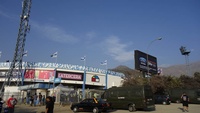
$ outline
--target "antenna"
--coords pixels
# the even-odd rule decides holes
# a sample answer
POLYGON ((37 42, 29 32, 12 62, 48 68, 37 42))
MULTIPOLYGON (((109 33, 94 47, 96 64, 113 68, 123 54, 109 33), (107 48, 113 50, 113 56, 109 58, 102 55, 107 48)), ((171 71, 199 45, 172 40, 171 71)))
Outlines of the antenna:
POLYGON ((6 72, 6 77, 1 89, 1 94, 3 91, 5 86, 9 86, 11 85, 18 86, 22 85, 22 71, 23 73, 22 67, 22 63, 24 51, 25 43, 26 39, 26 35, 30 28, 29 23, 28 25, 30 14, 31 4, 31 0, 23 0, 22 7, 22 14, 20 16, 20 25, 17 40, 13 60, 10 64, 10 67, 7 73, 6 72))

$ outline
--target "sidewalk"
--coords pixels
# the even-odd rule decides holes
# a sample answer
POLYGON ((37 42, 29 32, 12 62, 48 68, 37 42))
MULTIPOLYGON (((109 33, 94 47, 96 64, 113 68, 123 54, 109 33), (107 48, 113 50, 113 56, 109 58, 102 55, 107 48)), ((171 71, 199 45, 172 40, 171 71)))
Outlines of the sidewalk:
MULTIPOLYGON (((36 106, 36 107, 28 105, 20 104, 22 105, 16 105, 15 108, 15 113, 40 113, 45 111, 45 106, 36 106)), ((57 113, 62 113, 63 111, 63 113, 67 111, 71 111, 70 108, 70 106, 68 105, 64 106, 60 106, 57 104, 55 104, 54 107, 54 112, 57 113)))

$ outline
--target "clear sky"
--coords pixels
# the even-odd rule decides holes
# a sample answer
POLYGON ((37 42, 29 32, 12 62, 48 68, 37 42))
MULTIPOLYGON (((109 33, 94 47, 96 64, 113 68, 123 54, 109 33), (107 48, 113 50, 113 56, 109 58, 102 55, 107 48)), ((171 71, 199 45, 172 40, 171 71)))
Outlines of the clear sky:
MULTIPOLYGON (((181 55, 179 48, 185 45, 187 49, 192 51, 189 57, 190 62, 200 61, 200 0, 32 0, 32 5, 29 24, 31 25, 31 29, 26 38, 25 50, 28 50, 28 56, 24 57, 24 61, 37 62, 55 62, 55 58, 49 56, 55 52, 58 52, 57 62, 67 64, 83 65, 80 59, 81 57, 86 56, 86 65, 91 67, 104 68, 106 67, 100 66, 100 62, 107 60, 108 62, 108 68, 114 68, 120 65, 124 65, 134 69, 134 50, 138 50, 149 53, 149 54, 157 57, 158 66, 168 66, 180 64, 185 64, 185 57, 181 55), (148 48, 149 44, 158 37, 162 37, 162 40, 153 42, 148 48)), ((20 21, 20 16, 22 9, 22 0, 0 0, 0 51, 2 52, 0 62, 8 60, 12 61, 14 53, 20 21)))

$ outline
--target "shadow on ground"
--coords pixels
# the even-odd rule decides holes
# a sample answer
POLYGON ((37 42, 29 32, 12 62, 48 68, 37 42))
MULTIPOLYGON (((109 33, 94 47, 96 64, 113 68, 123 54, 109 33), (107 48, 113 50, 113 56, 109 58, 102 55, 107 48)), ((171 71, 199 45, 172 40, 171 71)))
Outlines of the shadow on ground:
POLYGON ((26 107, 21 108, 23 107, 16 106, 15 109, 15 113, 38 113, 38 112, 37 108, 34 108, 36 107, 30 108, 28 105, 26 109, 26 107))
POLYGON ((183 113, 184 111, 184 109, 180 107, 177 109, 180 109, 183 113))

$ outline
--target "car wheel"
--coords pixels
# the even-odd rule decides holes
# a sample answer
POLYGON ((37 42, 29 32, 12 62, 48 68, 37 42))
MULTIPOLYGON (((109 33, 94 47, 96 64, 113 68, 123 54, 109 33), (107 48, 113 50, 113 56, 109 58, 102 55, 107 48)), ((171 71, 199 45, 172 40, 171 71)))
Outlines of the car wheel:
POLYGON ((136 111, 135 105, 133 104, 132 104, 128 106, 128 110, 131 112, 136 111))
POLYGON ((99 109, 96 107, 94 108, 93 109, 93 113, 100 113, 99 109))
POLYGON ((77 113, 78 111, 78 107, 74 107, 73 110, 74 113, 77 113))

